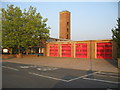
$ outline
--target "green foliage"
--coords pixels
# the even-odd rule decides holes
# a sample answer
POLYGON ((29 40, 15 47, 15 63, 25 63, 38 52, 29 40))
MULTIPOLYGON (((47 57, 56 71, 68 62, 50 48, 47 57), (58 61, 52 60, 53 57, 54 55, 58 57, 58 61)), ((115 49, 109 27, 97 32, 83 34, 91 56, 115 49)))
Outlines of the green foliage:
POLYGON ((120 18, 118 18, 117 23, 117 28, 116 26, 113 30, 112 28, 113 37, 112 35, 113 40, 117 43, 118 47, 118 56, 120 59, 120 18))
MULTIPOLYGON (((2 45, 2 13, 0 11, 0 49, 2 45)), ((0 52, 1 52, 1 51, 0 50, 0 52)))
POLYGON ((46 25, 47 19, 43 19, 43 17, 39 14, 41 13, 36 13, 36 8, 35 8, 31 6, 30 6, 28 11, 27 12, 25 8, 23 12, 22 11, 19 7, 14 7, 14 5, 8 5, 6 11, 3 7, 2 12, 2 17, 3 15, 2 20, 2 45, 4 48, 8 48, 8 47, 20 49, 21 47, 28 48, 30 47, 28 46, 35 46, 42 45, 39 43, 43 40, 47 40, 49 37, 49 31, 50 27, 47 27, 47 23, 46 25))

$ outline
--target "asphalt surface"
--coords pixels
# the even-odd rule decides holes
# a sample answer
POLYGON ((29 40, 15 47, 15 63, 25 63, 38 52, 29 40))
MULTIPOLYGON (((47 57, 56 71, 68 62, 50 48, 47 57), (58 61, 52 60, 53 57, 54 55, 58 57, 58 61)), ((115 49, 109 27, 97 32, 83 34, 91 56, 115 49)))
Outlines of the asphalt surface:
POLYGON ((23 64, 7 62, 3 62, 2 65, 2 88, 119 88, 120 82, 120 73, 113 73, 105 72, 89 71, 81 70, 69 69, 54 67, 37 65, 23 64))

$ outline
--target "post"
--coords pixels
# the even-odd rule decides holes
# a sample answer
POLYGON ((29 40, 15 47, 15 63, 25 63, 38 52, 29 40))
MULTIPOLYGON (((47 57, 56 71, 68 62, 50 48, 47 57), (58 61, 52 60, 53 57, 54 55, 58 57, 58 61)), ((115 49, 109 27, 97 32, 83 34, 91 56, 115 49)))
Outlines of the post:
POLYGON ((92 74, 92 41, 90 39, 90 71, 92 74))

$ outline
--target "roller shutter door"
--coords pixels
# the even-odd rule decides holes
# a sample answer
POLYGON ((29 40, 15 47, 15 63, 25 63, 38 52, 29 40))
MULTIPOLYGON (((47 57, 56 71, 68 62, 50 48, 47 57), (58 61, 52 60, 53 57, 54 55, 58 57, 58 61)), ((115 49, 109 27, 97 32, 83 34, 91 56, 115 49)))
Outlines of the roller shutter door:
POLYGON ((112 43, 97 43, 97 59, 112 59, 112 43))
POLYGON ((62 44, 62 57, 71 57, 71 44, 62 44))
POLYGON ((81 43, 79 44, 75 44, 76 49, 75 56, 78 58, 87 58, 88 57, 87 52, 87 44, 85 43, 81 43))
POLYGON ((49 56, 58 56, 58 44, 50 44, 50 52, 49 56))

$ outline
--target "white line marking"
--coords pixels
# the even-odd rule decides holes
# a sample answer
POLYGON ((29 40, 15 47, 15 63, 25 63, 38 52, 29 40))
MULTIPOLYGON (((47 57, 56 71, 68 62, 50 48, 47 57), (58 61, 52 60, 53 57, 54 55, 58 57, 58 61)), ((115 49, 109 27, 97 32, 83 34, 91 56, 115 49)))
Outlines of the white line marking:
POLYGON ((48 78, 52 79, 57 80, 68 82, 68 80, 61 79, 48 76, 42 75, 35 73, 29 72, 29 74, 31 74, 42 77, 48 78))
POLYGON ((3 66, 1 67, 6 68, 13 70, 18 71, 20 70, 14 68, 3 66))
POLYGON ((109 81, 105 80, 95 79, 88 78, 84 78, 82 79, 91 80, 98 81, 102 82, 113 83, 117 84, 120 83, 120 82, 109 81))
POLYGON ((63 81, 66 82, 70 82, 74 80, 80 79, 80 78, 88 80, 92 80, 97 81, 109 83, 115 83, 116 84, 120 83, 120 82, 109 81, 105 80, 96 79, 86 78, 84 78, 93 74, 97 73, 99 72, 96 72, 86 75, 76 78, 70 80, 66 80, 52 77, 38 74, 36 73, 29 72, 29 74, 32 74, 38 76, 52 79, 57 80, 63 81))
POLYGON ((119 76, 109 76, 100 74, 96 74, 96 76, 100 76, 107 77, 118 78, 120 78, 119 76))
POLYGON ((28 66, 21 66, 19 67, 24 69, 25 67, 25 69, 30 67, 28 66))
POLYGON ((79 77, 72 79, 68 80, 68 82, 79 79, 92 75, 96 73, 97 73, 99 72, 95 72, 93 73, 92 73, 79 77))
POLYGON ((37 68, 37 70, 43 70, 41 68, 37 68))
POLYGON ((38 66, 32 65, 34 66, 30 66, 28 67, 36 68, 38 66))
POLYGON ((110 73, 98 72, 98 74, 110 75, 120 75, 119 73, 110 73))

